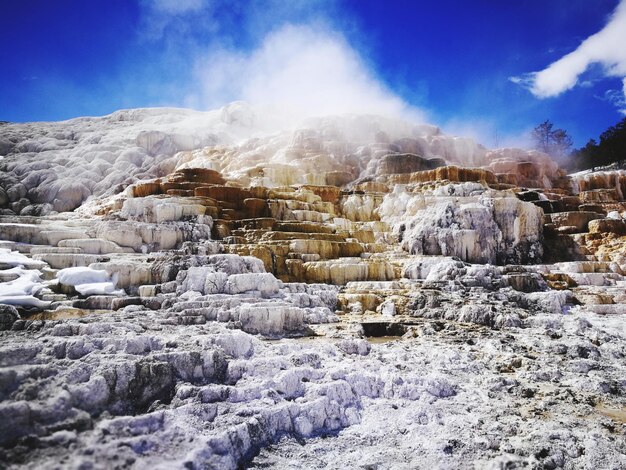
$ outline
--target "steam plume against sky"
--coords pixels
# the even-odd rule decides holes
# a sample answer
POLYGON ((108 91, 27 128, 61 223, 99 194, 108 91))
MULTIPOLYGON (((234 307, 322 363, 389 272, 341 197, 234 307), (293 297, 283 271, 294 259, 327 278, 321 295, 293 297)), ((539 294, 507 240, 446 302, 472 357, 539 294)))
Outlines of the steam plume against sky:
POLYGON ((264 37, 260 46, 249 53, 224 49, 209 53, 197 60, 195 74, 200 92, 189 96, 190 103, 198 103, 205 107, 211 107, 220 102, 241 99, 256 105, 273 107, 300 116, 352 113, 370 113, 398 117, 409 117, 416 120, 422 119, 422 113, 408 106, 381 83, 367 67, 363 60, 341 35, 323 27, 286 25, 264 37))
POLYGON ((545 98, 557 96, 564 92, 582 84, 579 79, 592 65, 599 64, 602 68, 602 75, 606 77, 617 77, 622 79, 623 88, 620 92, 614 91, 606 96, 619 107, 621 112, 626 114, 626 46, 626 0, 622 0, 606 25, 602 30, 584 40, 577 49, 554 62, 543 70, 531 73, 524 77, 512 77, 511 80, 527 87, 537 98, 545 98))

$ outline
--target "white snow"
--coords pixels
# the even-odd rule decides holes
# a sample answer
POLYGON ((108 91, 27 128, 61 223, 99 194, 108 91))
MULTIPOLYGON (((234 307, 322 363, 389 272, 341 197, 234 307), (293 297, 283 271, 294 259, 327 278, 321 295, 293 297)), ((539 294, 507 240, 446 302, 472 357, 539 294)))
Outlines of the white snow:
POLYGON ((9 249, 4 248, 0 248, 0 265, 9 265, 7 266, 17 267, 21 266, 30 269, 40 269, 46 265, 46 263, 40 261, 34 260, 16 251, 12 251, 9 249))
POLYGON ((0 304, 4 304, 36 307, 41 308, 45 308, 50 305, 50 302, 42 301, 35 296, 45 289, 45 285, 41 279, 41 272, 37 270, 18 268, 13 268, 12 273, 20 277, 11 281, 0 283, 0 304))
POLYGON ((60 270, 57 274, 57 278, 61 284, 72 286, 81 294, 86 296, 93 295, 124 295, 123 289, 114 289, 117 282, 117 276, 110 277, 106 270, 98 270, 88 267, 73 267, 60 270))

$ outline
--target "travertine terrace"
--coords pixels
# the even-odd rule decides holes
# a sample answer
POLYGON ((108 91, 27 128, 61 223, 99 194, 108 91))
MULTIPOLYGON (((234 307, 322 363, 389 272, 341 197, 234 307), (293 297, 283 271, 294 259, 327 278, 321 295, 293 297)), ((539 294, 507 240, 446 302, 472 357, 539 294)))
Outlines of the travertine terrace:
POLYGON ((437 128, 374 116, 340 116, 311 119, 293 129, 265 121, 243 102, 207 113, 170 109, 126 110, 101 118, 0 126, 0 400, 0 461, 12 468, 469 468, 625 468, 626 336, 626 171, 617 169, 568 175, 546 154, 518 149, 488 149, 468 139, 444 135, 437 128))

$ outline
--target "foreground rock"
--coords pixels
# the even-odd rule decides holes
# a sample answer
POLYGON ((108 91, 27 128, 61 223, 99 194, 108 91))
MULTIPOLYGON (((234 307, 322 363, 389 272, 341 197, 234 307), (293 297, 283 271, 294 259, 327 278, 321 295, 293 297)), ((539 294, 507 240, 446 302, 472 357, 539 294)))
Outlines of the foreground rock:
POLYGON ((623 434, 624 372, 624 338, 611 317, 537 315, 523 329, 515 328, 503 332, 448 322, 416 322, 405 339, 371 344, 351 334, 349 339, 286 340, 268 343, 246 333, 230 330, 214 323, 175 325, 162 313, 130 306, 116 314, 61 321, 19 321, 2 346, 3 398, 0 408, 3 461, 35 469, 57 465, 108 468, 111 463, 134 466, 209 468, 234 468, 245 463, 292 467, 294 446, 298 449, 298 466, 314 467, 321 461, 333 467, 348 462, 394 468, 426 462, 469 462, 479 465, 497 462, 509 465, 549 465, 618 468, 626 462, 623 434), (545 425, 535 427, 537 418, 545 425))

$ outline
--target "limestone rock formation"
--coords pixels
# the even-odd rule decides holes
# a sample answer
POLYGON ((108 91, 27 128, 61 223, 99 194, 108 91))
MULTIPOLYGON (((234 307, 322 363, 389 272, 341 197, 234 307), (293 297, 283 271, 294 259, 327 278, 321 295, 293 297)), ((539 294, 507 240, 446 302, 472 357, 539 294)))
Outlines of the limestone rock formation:
POLYGON ((626 465, 623 409, 626 402, 624 315, 626 311, 626 176, 619 170, 567 175, 545 154, 517 149, 487 149, 468 139, 443 135, 437 128, 373 116, 319 117, 290 128, 272 128, 245 103, 235 103, 207 113, 168 109, 119 111, 108 116, 53 123, 2 125, 0 171, 0 460, 10 468, 142 468, 343 467, 620 468, 626 465))

